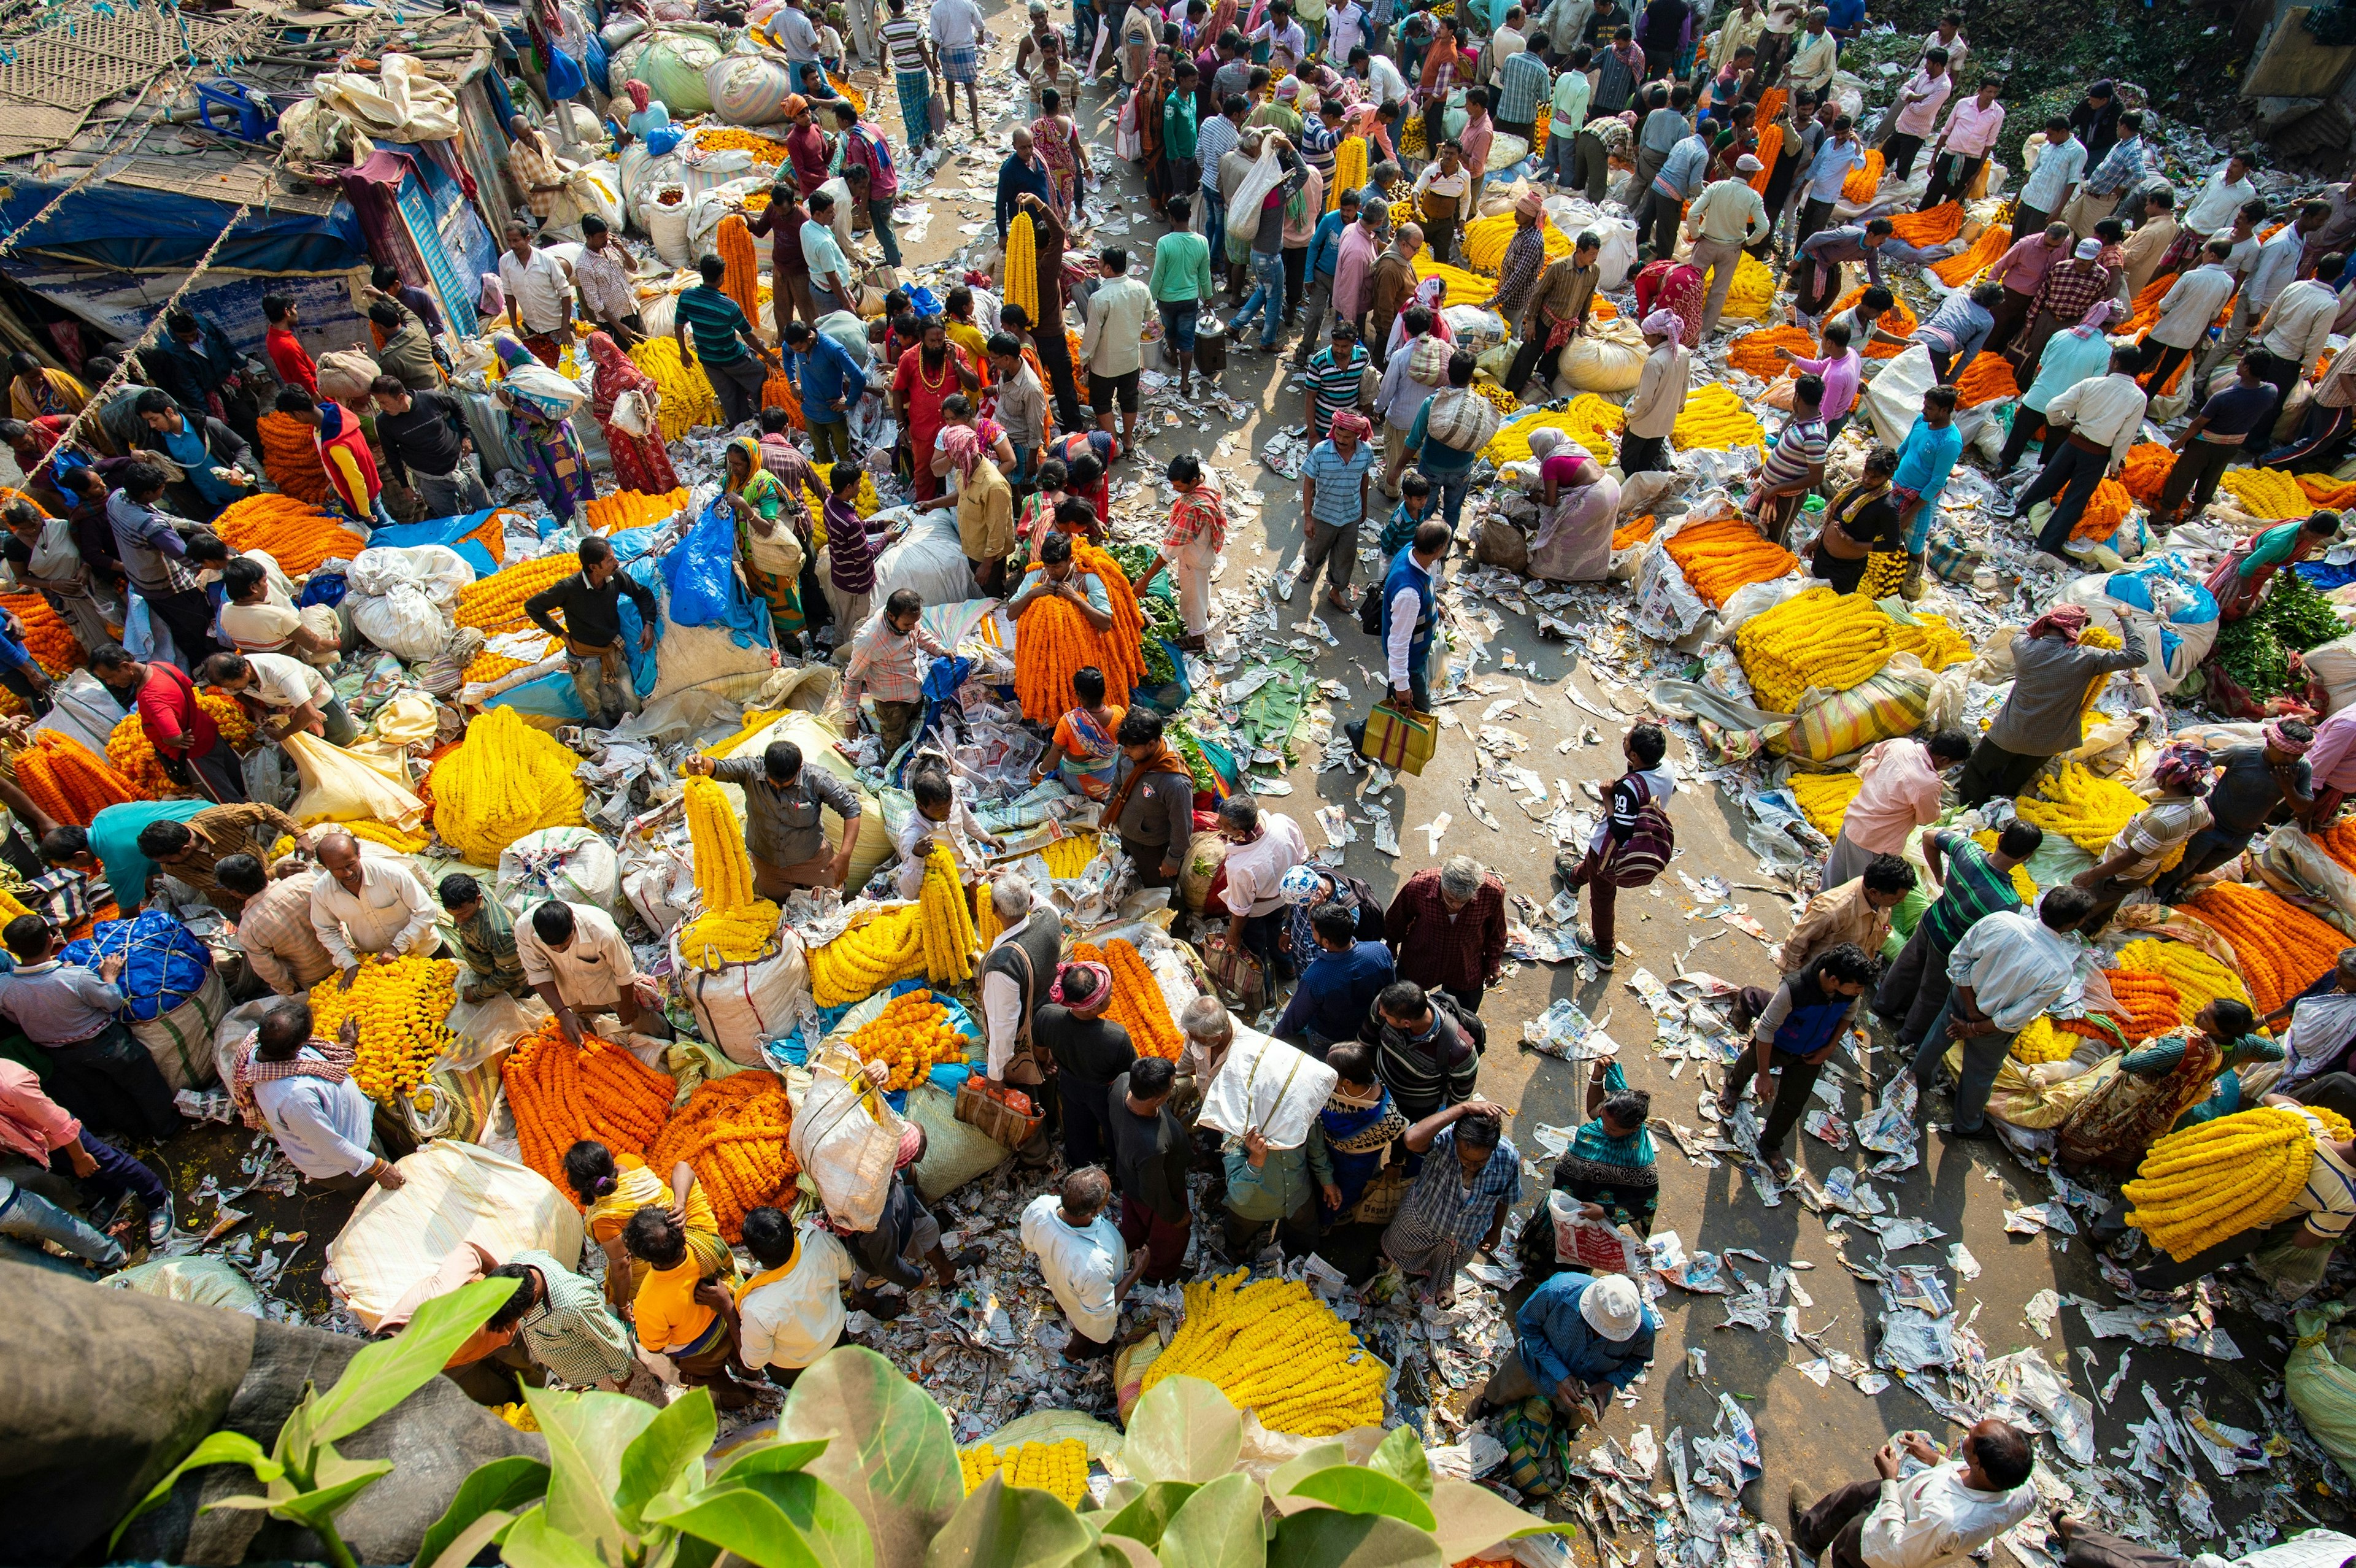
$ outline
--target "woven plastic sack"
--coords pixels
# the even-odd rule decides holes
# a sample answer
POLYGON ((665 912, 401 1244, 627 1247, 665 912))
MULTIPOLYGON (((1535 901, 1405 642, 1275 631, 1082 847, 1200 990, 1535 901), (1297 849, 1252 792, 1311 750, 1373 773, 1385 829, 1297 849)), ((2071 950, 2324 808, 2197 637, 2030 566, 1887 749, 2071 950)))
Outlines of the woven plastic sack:
POLYGON ((2346 1303, 2333 1302, 2297 1313, 2294 1319, 2297 1338, 2285 1365, 2285 1378, 2288 1399, 2309 1432, 2344 1471, 2356 1478, 2356 1372, 2340 1360, 2326 1335, 2332 1326, 2341 1321, 2350 1309, 2346 1303))
POLYGON ((792 1123, 789 1140, 793 1154, 817 1188, 830 1219, 860 1232, 873 1229, 881 1218, 896 1157, 903 1119, 863 1082, 862 1065, 854 1053, 836 1047, 821 1047, 810 1059, 812 1083, 792 1123))
POLYGON ((1640 330, 1624 317, 1595 324, 1563 346, 1557 367, 1559 378, 1575 390, 1608 393, 1632 391, 1640 380, 1647 351, 1640 330))
POLYGON ((1906 656, 1899 656, 1879 674, 1847 690, 1804 703, 1791 729, 1771 746, 1777 751, 1820 763, 1830 763, 1882 741, 1912 732, 1921 726, 1933 683, 1932 674, 1906 656))
POLYGON ((398 1161, 404 1183, 400 1189, 369 1188, 337 1236, 327 1244, 322 1278, 369 1331, 414 1285, 433 1275, 451 1252, 466 1243, 477 1243, 499 1259, 534 1249, 565 1260, 579 1257, 584 1236, 582 1215, 568 1198, 530 1168, 474 1144, 444 1139, 398 1161))
POLYGON ((623 912, 619 860, 612 846, 600 835, 585 828, 567 827, 537 830, 513 842, 500 856, 496 887, 499 901, 518 919, 529 909, 550 899, 593 905, 616 916, 623 912))
POLYGON ((2219 608, 2199 572, 2180 556, 2167 552, 2140 561, 2128 570, 2083 576, 2063 588, 2061 598, 2065 603, 2108 609, 2139 631, 2148 650, 2143 671, 2162 696, 2172 693, 2189 679, 2215 644, 2219 627, 2219 608))
POLYGON ((674 266, 685 266, 692 258, 689 235, 691 195, 685 184, 671 179, 650 186, 637 209, 640 219, 663 261, 674 266))
POLYGON ((230 1263, 220 1257, 189 1256, 159 1259, 128 1268, 96 1282, 103 1287, 130 1290, 159 1298, 245 1313, 258 1318, 263 1315, 259 1293, 230 1263))
POLYGON ((1012 1152, 973 1126, 956 1119, 954 1096, 926 1083, 912 1089, 907 1095, 907 1118, 921 1126, 926 1134, 926 1156, 911 1168, 922 1198, 930 1204, 1004 1164, 1012 1152))
POLYGON ((786 101, 795 95, 791 71, 786 62, 742 44, 737 51, 723 57, 704 71, 704 83, 715 114, 727 123, 744 126, 766 125, 784 122, 786 101))
POLYGON ((304 787, 291 813, 300 821, 378 821, 406 829, 422 820, 425 803, 402 781, 357 755, 299 730, 280 742, 294 760, 304 787))
POLYGON ((1208 1087, 1198 1123, 1238 1136, 1257 1129, 1271 1147, 1290 1148, 1305 1144, 1311 1125, 1338 1081, 1338 1073, 1322 1061, 1238 1022, 1234 1025, 1234 1041, 1226 1060, 1208 1087))
POLYGON ((126 1009, 133 1020, 153 1020, 194 997, 212 970, 211 951, 173 915, 152 911, 130 918, 97 923, 91 936, 68 944, 61 955, 64 962, 95 968, 102 959, 123 955, 128 960, 116 986, 126 999, 126 1009))
POLYGON ((218 972, 213 970, 187 999, 152 1019, 134 1020, 126 1027, 148 1051, 173 1090, 201 1088, 217 1081, 212 1046, 217 1029, 230 1009, 227 989, 218 972))
POLYGON ((693 1016, 697 1032, 739 1066, 766 1068, 761 1045, 792 1030, 813 1008, 809 992, 807 960, 799 939, 791 930, 781 930, 779 951, 764 958, 707 969, 691 965, 680 947, 684 924, 671 933, 669 942, 673 976, 684 1001, 693 1016))
POLYGON ((608 77, 613 96, 620 96, 626 79, 633 76, 646 82, 655 98, 665 103, 676 122, 711 112, 713 107, 704 74, 722 59, 723 50, 716 39, 677 23, 659 24, 609 59, 608 77))
POLYGON ((1205 908, 1211 885, 1222 868, 1227 847, 1226 840, 1215 831, 1203 831, 1193 835, 1180 875, 1180 891, 1186 909, 1199 914, 1205 908))

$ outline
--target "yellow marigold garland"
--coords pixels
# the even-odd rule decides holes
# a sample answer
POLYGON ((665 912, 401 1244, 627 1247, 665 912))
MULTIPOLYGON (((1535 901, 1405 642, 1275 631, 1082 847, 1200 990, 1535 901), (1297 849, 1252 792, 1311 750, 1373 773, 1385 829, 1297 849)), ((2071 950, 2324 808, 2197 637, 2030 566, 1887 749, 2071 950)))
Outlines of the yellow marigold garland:
POLYGON ((1679 452, 1705 448, 1730 450, 1742 446, 1764 447, 1764 432, 1740 395, 1723 382, 1713 382, 1696 390, 1688 397, 1672 430, 1672 441, 1679 452))
POLYGON ((978 941, 955 858, 946 844, 936 842, 928 855, 920 888, 919 908, 926 973, 937 982, 961 982, 971 978, 978 941))
POLYGON ((2147 803, 2131 790, 2114 781, 2094 776, 2082 763, 2067 763, 2058 773, 2040 776, 2032 792, 2019 796, 2015 804, 2019 816, 2048 833, 2060 833, 2083 850, 2099 857, 2127 822, 2145 808, 2147 803))
POLYGON ((582 570, 575 553, 561 552, 514 564, 461 589, 455 618, 456 625, 478 629, 490 635, 531 626, 523 608, 526 600, 582 570))
POLYGON ((1028 1487, 1050 1492, 1073 1509, 1087 1492, 1088 1456, 1086 1445, 1078 1438, 1066 1438, 1052 1444, 1027 1441, 1001 1454, 987 1442, 959 1451, 965 1492, 971 1494, 996 1474, 1009 1486, 1028 1487))
POLYGON ((2179 1023, 2190 1023, 2201 1008, 2213 1000, 2231 999, 2254 1008, 2250 993, 2240 976, 2201 949, 2180 942, 2144 939, 2128 944, 2119 951, 2118 963, 2124 971, 2155 973, 2169 980, 2181 997, 2179 1023))
POLYGON ((1038 261, 1034 224, 1028 212, 1018 212, 1009 225, 1005 244, 1005 303, 1022 305, 1027 319, 1036 324, 1040 319, 1038 261))
POLYGON ((966 1062, 972 1041, 949 1023, 947 1007, 928 989, 917 989, 891 999, 882 1013, 852 1033, 848 1043, 862 1061, 882 1061, 891 1070, 884 1088, 889 1091, 905 1090, 928 1075, 935 1066, 966 1062))
POLYGON ((2029 1065, 2045 1064, 2069 1059, 2079 1046, 2082 1037, 2058 1029, 2051 1017, 2040 1015, 2016 1035, 2008 1051, 2017 1061, 2029 1065))
POLYGON ((1802 695, 1812 688, 1829 693, 1844 691, 1878 674, 1894 651, 1891 621, 1869 601, 1819 586, 1746 621, 1737 633, 1737 654, 1761 706, 1777 712, 1794 712, 1802 695))
POLYGON ((1268 1429, 1312 1438, 1334 1435, 1354 1426, 1381 1424, 1387 1373, 1343 1322, 1299 1281, 1272 1279, 1248 1284, 1248 1271, 1239 1270, 1227 1275, 1184 1285, 1184 1317, 1175 1336, 1142 1377, 1144 1392, 1171 1375, 1188 1375, 1211 1382, 1238 1409, 1254 1411, 1268 1429))
MULTIPOLYGON (((2024 862, 2011 868, 2009 879, 2015 893, 2025 904, 2032 907, 2038 895, 2036 885, 2024 862)), ((1984 850, 1993 854, 1997 848, 1999 836, 1993 830, 1985 830, 1974 835, 1973 842, 1984 850)))
POLYGON ((1368 180, 1367 144, 1365 139, 1357 135, 1343 138, 1336 147, 1333 177, 1328 182, 1323 210, 1330 212, 1338 211, 1341 194, 1345 190, 1361 190, 1368 180))
POLYGON ((436 763, 428 778, 434 800, 434 824, 437 834, 473 864, 496 867, 500 853, 523 835, 548 827, 581 825, 584 791, 573 770, 580 760, 551 735, 527 725, 512 708, 493 708, 470 726, 463 741, 436 763))
POLYGON ((1052 878, 1058 880, 1068 880, 1078 877, 1098 854, 1098 835, 1083 832, 1055 840, 1040 852, 1052 878))
POLYGON ((1804 817, 1828 838, 1838 836, 1847 809, 1861 788, 1861 777, 1853 772, 1794 773, 1790 776, 1789 784, 1804 817))
POLYGON ((337 827, 357 838, 379 843, 404 854, 421 854, 431 846, 427 835, 408 833, 393 826, 371 819, 338 822, 337 827))
POLYGON ((2293 475, 2276 469, 2243 466, 2228 469, 2220 478, 2218 487, 2234 497, 2241 508, 2251 515, 2270 519, 2286 519, 2307 517, 2316 509, 2313 503, 2293 475))
POLYGON ((707 777, 690 776, 684 785, 685 813, 691 832, 693 873, 701 911, 681 928, 679 940, 682 957, 692 967, 707 970, 761 958, 776 945, 780 914, 777 904, 755 893, 751 862, 741 828, 722 788, 707 777))
MULTIPOLYGON (((1519 228, 1515 215, 1509 212, 1492 217, 1478 219, 1460 230, 1459 246, 1471 270, 1494 280, 1500 272, 1505 251, 1519 228)), ((1573 254, 1572 240, 1542 217, 1537 225, 1542 239, 1545 262, 1550 263, 1573 254)))
POLYGON ((809 951, 808 957, 813 996, 821 1007, 841 1006, 861 1001, 896 982, 923 974, 926 964, 921 905, 911 903, 872 912, 830 943, 809 951))
POLYGON ((647 337, 627 351, 631 360, 655 380, 661 396, 659 415, 661 435, 666 442, 678 440, 697 425, 720 425, 723 412, 701 362, 691 366, 681 360, 678 342, 671 336, 647 337))
POLYGON ((111 731, 106 744, 107 761, 140 797, 152 800, 169 797, 179 793, 178 787, 165 774, 159 757, 137 713, 129 713, 111 731))
POLYGON ((1612 460, 1612 437, 1625 426, 1624 411, 1595 393, 1581 393, 1560 411, 1536 410, 1510 419, 1483 450, 1483 456, 1496 465, 1532 459, 1529 436, 1541 427, 1559 430, 1606 464, 1612 460))
MULTIPOLYGON (((2170 1133, 2150 1145, 2135 1179, 2122 1189, 2133 1206, 2126 1221, 2179 1263, 2232 1236, 2270 1221, 2304 1187, 2313 1163, 2315 1135, 2305 1115, 2287 1107, 2259 1106, 2170 1133)), ((2346 1122, 2326 1128, 2336 1137, 2347 1137, 2346 1122)))
POLYGON ((387 964, 366 959, 348 991, 335 976, 313 987, 307 997, 313 1008, 316 1033, 332 1040, 348 1017, 359 1019, 359 1041, 352 1075, 363 1091, 382 1105, 416 1093, 436 1061, 457 1040, 445 1025, 455 997, 455 963, 405 955, 387 964))

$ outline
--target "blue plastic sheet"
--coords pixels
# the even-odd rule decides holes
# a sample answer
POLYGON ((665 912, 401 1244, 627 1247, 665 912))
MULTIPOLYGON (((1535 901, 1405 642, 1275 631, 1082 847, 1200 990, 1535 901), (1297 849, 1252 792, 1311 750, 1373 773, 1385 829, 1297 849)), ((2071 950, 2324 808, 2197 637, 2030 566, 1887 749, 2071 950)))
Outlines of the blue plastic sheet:
POLYGON ((61 955, 65 963, 95 968, 102 960, 117 955, 128 955, 117 987, 128 999, 124 1008, 135 1020, 151 1021, 180 1006, 201 987, 213 964, 210 950, 177 918, 159 912, 146 912, 130 919, 99 923, 91 936, 68 944, 61 955))
MULTIPOLYGON (((662 558, 659 568, 669 592, 668 616, 681 625, 725 624, 738 646, 767 648, 772 641, 767 604, 746 589, 735 571, 735 526, 733 514, 723 499, 716 498, 703 509, 682 540, 662 558)), ((626 561, 633 552, 625 541, 635 536, 652 537, 653 528, 626 531, 612 538, 617 553, 626 561)))
POLYGON ((2293 570, 2319 592, 2327 593, 2339 587, 2356 581, 2356 563, 2335 565, 2320 560, 2306 560, 2295 564, 2293 570))
POLYGON ((294 602, 298 609, 316 604, 333 607, 339 605, 349 592, 347 577, 341 571, 314 572, 307 580, 294 602))
POLYGON ((437 545, 452 549, 473 568, 478 580, 494 574, 500 567, 487 547, 466 538, 482 527, 498 507, 465 515, 422 521, 415 524, 375 528, 369 544, 389 548, 411 548, 437 545))

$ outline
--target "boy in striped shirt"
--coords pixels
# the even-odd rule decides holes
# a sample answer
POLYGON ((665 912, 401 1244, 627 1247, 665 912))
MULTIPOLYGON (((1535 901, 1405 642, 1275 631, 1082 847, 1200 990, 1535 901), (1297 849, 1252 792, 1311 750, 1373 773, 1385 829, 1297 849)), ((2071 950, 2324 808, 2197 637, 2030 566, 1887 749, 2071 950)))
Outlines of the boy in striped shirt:
POLYGON ((1311 445, 1326 439, 1335 414, 1356 411, 1363 374, 1369 364, 1353 323, 1338 317, 1332 326, 1330 346, 1312 357, 1306 374, 1306 402, 1311 445))

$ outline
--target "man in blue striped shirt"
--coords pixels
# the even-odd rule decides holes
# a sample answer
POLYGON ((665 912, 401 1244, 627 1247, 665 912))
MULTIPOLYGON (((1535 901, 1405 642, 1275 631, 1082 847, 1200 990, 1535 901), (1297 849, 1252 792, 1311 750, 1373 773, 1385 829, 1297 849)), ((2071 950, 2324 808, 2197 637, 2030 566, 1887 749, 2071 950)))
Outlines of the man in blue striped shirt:
POLYGON ((1497 70, 1497 101, 1492 114, 1499 132, 1532 140, 1537 108, 1550 97, 1554 79, 1542 57, 1549 42, 1544 33, 1530 37, 1525 49, 1506 58, 1497 70))
POLYGON ((1702 129, 1676 142, 1653 178, 1639 221, 1639 240, 1649 235, 1656 259, 1673 258, 1677 240, 1677 226, 1683 216, 1685 204, 1702 190, 1716 123, 1704 120, 1702 129))
POLYGON ((1332 326, 1329 347, 1318 352, 1307 366, 1307 425, 1312 441, 1323 441, 1334 418, 1344 411, 1355 411, 1359 399, 1359 389, 1369 361, 1352 323, 1336 315, 1332 326))
POLYGON ((1371 423, 1353 409, 1333 416, 1328 437, 1312 449, 1301 470, 1302 507, 1306 530, 1299 582, 1313 583, 1321 565, 1324 566, 1331 607, 1347 613, 1356 609, 1347 593, 1356 555, 1358 529, 1365 517, 1374 454, 1369 440, 1371 423))

